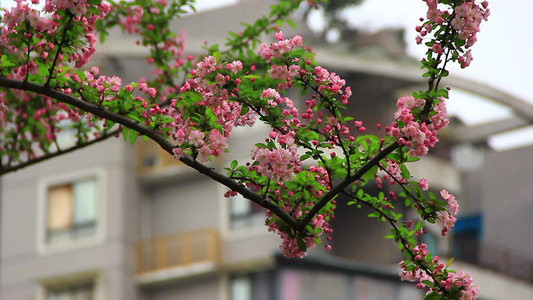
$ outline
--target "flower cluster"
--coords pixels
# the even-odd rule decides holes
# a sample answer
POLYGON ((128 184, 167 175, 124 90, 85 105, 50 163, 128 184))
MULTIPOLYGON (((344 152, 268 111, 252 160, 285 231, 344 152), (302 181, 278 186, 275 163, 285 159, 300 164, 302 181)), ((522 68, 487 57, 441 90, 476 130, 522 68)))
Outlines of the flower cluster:
POLYGON ((277 135, 277 142, 283 147, 270 149, 256 146, 252 149, 252 159, 259 163, 252 167, 259 175, 264 176, 275 182, 282 181, 290 181, 294 179, 295 174, 301 171, 301 163, 300 158, 297 152, 298 149, 294 142, 294 132, 290 132, 286 134, 279 134, 275 131, 270 134, 270 136, 273 140, 277 135))
POLYGON ((445 98, 441 98, 439 103, 432 108, 434 114, 429 118, 429 122, 420 122, 415 119, 415 115, 423 109, 426 101, 422 99, 416 99, 412 96, 405 96, 399 98, 397 102, 397 110, 394 115, 397 121, 390 126, 386 127, 387 134, 398 139, 399 144, 408 147, 413 147, 408 152, 411 157, 417 157, 426 155, 429 149, 435 146, 438 141, 436 134, 438 130, 446 126, 450 122, 446 118, 445 98))
POLYGON ((455 7, 455 16, 450 23, 458 32, 458 38, 467 42, 465 47, 470 48, 477 40, 476 34, 480 31, 480 25, 483 20, 487 21, 491 11, 488 8, 488 1, 483 1, 482 6, 477 5, 474 1, 466 1, 459 6, 455 7))
POLYGON ((454 196, 447 191, 443 189, 440 193, 443 199, 446 200, 449 208, 449 212, 445 210, 439 213, 439 220, 442 226, 442 230, 441 232, 442 236, 445 236, 447 232, 453 228, 457 219, 453 215, 457 215, 459 206, 454 196))
POLYGON ((167 125, 173 132, 172 136, 177 142, 179 147, 174 149, 175 158, 178 158, 191 147, 196 151, 196 159, 205 163, 211 155, 218 156, 227 148, 226 139, 231 135, 231 131, 234 126, 251 126, 256 122, 252 112, 248 112, 241 115, 242 104, 236 101, 230 101, 230 97, 234 97, 239 88, 228 90, 229 86, 238 86, 240 79, 231 80, 232 75, 241 71, 243 67, 241 61, 233 61, 224 65, 218 63, 214 56, 207 56, 201 61, 197 63, 195 68, 190 71, 192 77, 181 87, 180 92, 186 95, 187 91, 201 94, 201 100, 187 105, 185 99, 173 99, 167 115, 174 120, 167 125), (185 115, 190 115, 189 109, 194 110, 200 109, 208 118, 212 117, 210 125, 204 129, 201 124, 189 118, 184 118, 185 115), (206 77, 212 76, 216 79, 213 83, 206 77))
POLYGON ((401 173, 400 163, 399 165, 398 162, 397 162, 390 159, 387 159, 387 163, 385 169, 387 174, 384 175, 383 178, 385 180, 389 179, 389 183, 392 185, 396 185, 398 183, 403 184, 401 183, 406 183, 406 179, 404 179, 401 173))
MULTIPOLYGON (((245 36, 223 54, 212 48, 206 57, 184 56, 185 34, 170 33, 168 25, 172 17, 181 11, 187 1, 168 5, 167 0, 123 2, 110 12, 109 6, 97 0, 47 0, 43 11, 52 15, 44 17, 22 0, 13 8, 4 13, 0 43, 2 50, 2 76, 34 83, 79 99, 98 108, 144 125, 157 134, 172 138, 175 142, 173 153, 176 159, 190 156, 200 162, 206 162, 228 150, 227 140, 235 126, 252 126, 258 118, 272 128, 264 143, 256 144, 251 153, 251 161, 240 167, 235 160, 228 169, 227 186, 242 184, 260 195, 262 205, 268 208, 266 223, 268 229, 281 237, 281 250, 286 257, 303 257, 309 249, 321 243, 324 234, 332 234, 330 224, 339 190, 353 198, 351 204, 366 205, 374 209, 372 215, 393 224, 392 237, 400 241, 409 260, 402 263, 402 279, 416 281, 419 288, 429 288, 429 293, 446 293, 466 299, 476 298, 477 290, 469 274, 448 272, 443 264, 430 255, 425 244, 417 244, 413 232, 402 226, 401 216, 392 212, 396 198, 403 198, 406 206, 414 208, 423 219, 416 226, 415 231, 422 233, 425 222, 440 223, 444 236, 454 225, 459 206, 454 196, 443 190, 440 201, 431 193, 426 178, 414 183, 404 163, 427 153, 438 142, 437 131, 447 125, 445 103, 446 91, 438 87, 441 78, 448 75, 444 67, 450 59, 468 67, 471 59, 470 47, 476 42, 480 24, 489 14, 486 1, 478 5, 471 0, 449 1, 425 0, 428 6, 427 19, 422 26, 417 27, 419 44, 430 32, 436 35, 426 44, 429 53, 421 63, 428 71, 430 90, 398 99, 394 124, 385 128, 385 137, 365 135, 366 126, 343 113, 353 92, 339 75, 314 64, 311 51, 304 48, 302 37, 285 39, 282 32, 275 33, 276 41, 270 45, 263 43, 255 54, 244 45, 256 39, 246 31, 235 36, 245 36), (128 33, 139 34, 139 43, 151 50, 146 60, 155 67, 153 80, 123 85, 120 77, 101 75, 96 67, 83 71, 78 69, 85 65, 95 50, 95 25, 104 31, 117 23, 128 33), (368 195, 361 187, 374 177, 381 190, 384 181, 401 186, 403 191, 368 195), (300 108, 282 92, 290 87, 301 87, 304 94, 312 94, 300 108)), ((76 123, 80 143, 86 127, 112 127, 115 123, 84 112, 79 109, 40 95, 10 90, 0 91, 0 132, 6 136, 8 151, 1 152, 2 156, 16 157, 25 150, 39 147, 46 152, 60 130, 56 123, 68 119, 76 123)), ((146 132, 146 128, 129 125, 136 130, 124 129, 124 135, 134 142, 139 132, 146 132)), ((225 196, 236 195, 232 189, 225 196)))
MULTIPOLYGON (((70 49, 60 54, 60 61, 73 63, 75 67, 79 68, 86 64, 95 52, 95 44, 97 40, 94 33, 96 21, 104 18, 111 8, 104 2, 97 5, 90 4, 83 0, 77 1, 46 1, 43 12, 52 14, 52 18, 41 15, 40 11, 30 7, 25 0, 17 1, 17 5, 5 11, 2 21, 6 26, 2 28, 2 33, 0 37, 0 44, 13 54, 18 55, 23 55, 29 51, 33 52, 45 61, 51 61, 61 46, 57 43, 59 30, 57 20, 69 16, 71 20, 70 28, 83 28, 83 32, 80 37, 84 38, 75 44, 62 38, 61 43, 68 43, 73 45, 70 49), (24 33, 24 40, 14 41, 10 36, 17 35, 24 33), (98 14, 90 13, 92 7, 98 14)), ((26 73, 35 74, 38 70, 37 64, 31 60, 26 65, 19 68, 14 72, 15 76, 24 77, 26 73)), ((38 4, 38 1, 32 1, 33 4, 38 4)))
POLYGON ((436 293, 440 294, 447 293, 459 293, 459 300, 471 300, 476 299, 479 289, 479 287, 473 284, 473 280, 470 274, 461 270, 456 273, 450 272, 445 268, 449 267, 443 263, 439 262, 439 256, 432 257, 428 256, 427 245, 422 243, 413 248, 412 252, 416 256, 412 257, 414 261, 423 261, 426 267, 432 266, 433 270, 433 276, 429 275, 422 267, 415 267, 407 261, 401 261, 399 264, 401 269, 399 273, 400 278, 405 281, 415 282, 418 289, 428 288, 428 293, 436 293), (434 284, 437 277, 440 290, 436 289, 434 284))
MULTIPOLYGON (((293 230, 288 231, 286 230, 280 230, 278 223, 270 211, 267 211, 267 217, 266 224, 270 232, 273 232, 278 234, 282 241, 279 247, 283 254, 287 258, 301 258, 307 255, 308 249, 315 247, 322 233, 330 234, 334 231, 329 226, 325 216, 321 214, 312 219, 309 225, 311 227, 311 231, 317 233, 314 235, 308 235, 300 238, 293 230)), ((302 214, 301 210, 298 207, 293 214, 298 219, 302 214)), ((331 245, 326 245, 325 247, 327 251, 332 250, 331 245)), ((289 212, 290 206, 285 205, 285 210, 289 212)), ((331 237, 328 237, 328 241, 330 241, 331 237)))
MULTIPOLYGON (((95 29, 96 21, 104 18, 110 10, 108 4, 99 2, 47 0, 41 10, 37 10, 38 0, 29 1, 18 0, 13 7, 2 11, 0 42, 2 50, 2 76, 12 79, 41 83, 47 82, 51 86, 62 85, 58 90, 70 95, 74 90, 63 83, 71 78, 72 73, 68 65, 79 68, 86 64, 95 52, 95 29), (63 72, 61 76, 57 76, 56 72, 63 72)), ((78 128, 77 138, 79 142, 87 140, 89 131, 97 136, 98 132, 93 130, 96 125, 94 116, 47 97, 22 91, 4 90, 0 94, 0 106, 7 108, 2 110, 0 123, 4 125, 0 131, 5 138, 3 150, 17 162, 26 156, 30 159, 42 152, 48 152, 50 147, 59 149, 59 145, 54 142, 65 123, 86 122, 78 128), (72 122, 60 122, 67 119, 72 122)))
POLYGON ((272 57, 277 58, 282 58, 283 54, 291 52, 295 47, 303 47, 303 41, 302 37, 297 35, 291 39, 284 39, 282 31, 275 34, 275 38, 279 41, 268 46, 266 43, 262 43, 259 50, 259 53, 263 59, 265 59, 268 64, 271 61, 272 57))
MULTIPOLYGON (((462 68, 468 67, 472 61, 471 47, 477 42, 477 34, 480 30, 480 25, 483 20, 487 20, 490 14, 488 7, 488 1, 484 1, 479 5, 473 0, 465 0, 452 2, 447 9, 440 9, 444 7, 439 5, 439 0, 424 0, 428 7, 426 19, 423 25, 416 27, 416 31, 420 34, 416 37, 417 44, 421 44, 425 36, 434 31, 437 27, 442 26, 450 25, 455 32, 454 36, 449 41, 443 40, 439 40, 439 37, 435 37, 429 44, 431 51, 439 55, 443 55, 443 45, 451 41, 455 45, 453 60, 458 60, 462 68)), ((438 36, 446 36, 442 34, 438 36)), ((425 19, 421 18, 422 22, 425 19)))

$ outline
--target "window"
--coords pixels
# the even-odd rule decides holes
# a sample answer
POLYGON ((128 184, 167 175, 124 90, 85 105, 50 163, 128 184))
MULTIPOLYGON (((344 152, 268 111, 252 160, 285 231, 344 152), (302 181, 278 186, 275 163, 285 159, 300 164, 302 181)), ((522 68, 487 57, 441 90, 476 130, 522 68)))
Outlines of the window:
POLYGON ((482 218, 481 214, 476 214, 472 215, 464 215, 458 218, 453 229, 453 233, 452 255, 457 259, 472 263, 478 263, 480 258, 480 251, 482 236, 482 218))
POLYGON ((245 198, 241 194, 230 198, 231 224, 231 228, 233 229, 250 227, 264 224, 266 217, 265 213, 265 209, 259 205, 245 198))
POLYGON ((230 295, 229 300, 265 300, 274 299, 275 284, 273 271, 262 271, 258 272, 245 274, 241 274, 230 277, 229 288, 230 295))
POLYGON ((89 177, 70 183, 62 184, 51 186, 47 189, 46 206, 46 233, 45 239, 47 244, 53 244, 82 238, 95 235, 96 230, 97 216, 96 177, 89 177))
POLYGON ((250 300, 252 296, 252 284, 249 276, 242 275, 237 277, 232 278, 231 283, 231 300, 250 300))
POLYGON ((438 242, 439 242, 437 237, 434 233, 430 232, 427 232, 427 233, 420 236, 420 240, 421 242, 426 244, 427 246, 426 250, 427 250, 434 255, 438 255, 439 253, 439 247, 438 242))
POLYGON ((90 282, 88 283, 68 286, 64 287, 52 288, 47 288, 46 293, 46 300, 94 300, 94 283, 90 282))

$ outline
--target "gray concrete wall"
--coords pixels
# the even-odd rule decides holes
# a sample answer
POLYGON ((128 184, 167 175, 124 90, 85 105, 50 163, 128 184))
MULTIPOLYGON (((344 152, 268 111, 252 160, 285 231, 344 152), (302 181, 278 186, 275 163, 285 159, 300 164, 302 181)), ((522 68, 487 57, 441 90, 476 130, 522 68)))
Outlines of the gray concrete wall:
POLYGON ((530 166, 531 156, 533 148, 526 147, 502 152, 485 152, 485 165, 480 174, 480 180, 478 192, 482 202, 481 209, 483 216, 483 240, 499 244, 509 248, 529 253, 533 246, 532 216, 533 212, 533 189, 530 166))
POLYGON ((331 300, 358 299, 380 300, 385 299, 407 300, 408 299, 422 299, 422 292, 417 290, 415 286, 408 283, 393 282, 377 278, 342 273, 338 273, 316 270, 281 269, 279 280, 280 296, 279 300, 312 300, 327 299, 331 300))
POLYGON ((189 176, 173 183, 152 189, 149 196, 151 201, 152 219, 152 232, 154 236, 162 235, 208 227, 219 227, 219 204, 222 199, 221 190, 215 182, 197 174, 191 173, 189 176))
POLYGON ((43 282, 56 278, 67 278, 71 275, 87 272, 94 273, 97 283, 98 295, 106 299, 136 299, 136 288, 133 282, 133 246, 138 239, 139 228, 137 187, 133 170, 131 147, 120 140, 111 139, 103 143, 62 156, 2 177, 2 207, 1 218, 2 226, 0 299, 36 299, 43 282), (46 193, 46 184, 58 180, 68 182, 70 174, 75 175, 86 170, 102 175, 103 193, 102 201, 104 214, 97 220, 103 234, 84 240, 82 245, 70 248, 44 246, 39 240, 43 235, 44 224, 37 224, 44 221, 42 204, 45 198, 41 193, 46 193))

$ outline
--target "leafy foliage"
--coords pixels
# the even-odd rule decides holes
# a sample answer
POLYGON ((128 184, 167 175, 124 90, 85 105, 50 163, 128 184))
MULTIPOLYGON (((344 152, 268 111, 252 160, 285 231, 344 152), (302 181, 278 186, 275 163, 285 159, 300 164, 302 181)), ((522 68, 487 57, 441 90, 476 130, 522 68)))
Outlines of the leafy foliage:
MULTIPOLYGON (((426 250, 426 245, 418 243, 416 236, 425 233, 427 223, 439 223, 444 236, 453 226, 459 208, 454 196, 442 190, 439 197, 430 192, 427 180, 413 181, 407 164, 426 154, 438 141, 437 132, 447 124, 445 104, 448 90, 440 88, 441 79, 448 76, 447 64, 455 62, 466 68, 470 64, 472 47, 481 22, 489 13, 486 2, 426 0, 429 16, 418 28, 418 42, 429 48, 421 64, 429 88, 398 99, 394 122, 384 127, 384 136, 368 135, 362 122, 344 111, 353 92, 338 75, 319 66, 299 35, 287 40, 279 30, 281 24, 295 25, 287 17, 299 7, 301 1, 283 1, 271 6, 271 13, 250 24, 244 24, 241 33, 229 33, 226 44, 208 47, 204 55, 197 57, 184 55, 185 33, 172 31, 171 23, 194 7, 194 1, 109 1, 110 5, 99 0, 75 1, 47 1, 42 11, 52 17, 46 17, 23 0, 3 14, 0 41, 0 174, 10 172, 50 157, 120 134, 133 145, 139 136, 156 142, 172 156, 229 188, 226 196, 240 194, 267 209, 266 226, 281 237, 281 251, 288 257, 303 257, 310 248, 324 242, 322 236, 332 234, 328 223, 333 216, 338 196, 348 197, 350 205, 371 207, 370 217, 391 225, 389 238, 394 239, 407 258, 400 263, 402 279, 418 282, 416 287, 428 289, 426 299, 474 299, 478 292, 468 273, 452 271, 426 250), (150 50, 146 60, 154 66, 154 78, 124 85, 119 77, 102 75, 97 67, 85 68, 94 53, 97 34, 103 43, 113 27, 120 27, 126 33, 138 36, 140 45, 150 50), (231 149, 227 142, 233 128, 251 126, 257 122, 265 123, 271 130, 264 143, 255 144, 250 161, 241 166, 234 160, 226 169, 226 176, 202 164, 231 149), (77 144, 63 150, 56 137, 61 130, 73 130, 77 144), (287 96, 288 89, 299 89, 306 100, 300 106, 287 96), (402 205, 418 214, 419 219, 411 220, 394 210, 402 205), (270 44, 260 42, 260 37, 275 32, 276 41, 270 44), (376 194, 370 194, 362 187, 371 183, 382 189, 376 194), (383 185, 398 186, 399 192, 384 192, 383 185)), ((331 0, 326 6, 335 10, 346 3, 331 0)), ((325 249, 332 249, 327 236, 325 249)), ((306 1, 311 6, 320 1, 306 1)))

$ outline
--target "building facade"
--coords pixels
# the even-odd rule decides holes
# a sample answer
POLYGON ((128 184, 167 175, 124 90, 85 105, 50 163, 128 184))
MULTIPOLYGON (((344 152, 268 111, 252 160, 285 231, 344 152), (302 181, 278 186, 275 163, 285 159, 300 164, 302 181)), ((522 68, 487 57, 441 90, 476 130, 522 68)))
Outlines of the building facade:
MULTIPOLYGON (((383 238, 389 231, 388 227, 365 217, 366 213, 340 203, 333 226, 333 249, 330 253, 318 246, 303 260, 284 260, 278 250, 279 238, 264 227, 264 210, 241 197, 225 199, 223 187, 174 160, 155 145, 141 140, 133 147, 119 139, 112 139, 1 177, 0 239, 0 300, 32 299, 151 300, 179 299, 264 300, 332 299, 421 299, 424 295, 411 284, 399 282, 397 263, 401 258, 395 244, 383 238)), ((434 153, 412 167, 412 173, 430 180, 436 189, 445 188, 467 199, 464 214, 452 239, 437 239, 439 230, 429 234, 425 241, 442 256, 452 255, 480 281, 482 299, 533 298, 533 264, 528 270, 529 245, 533 240, 528 229, 532 225, 528 213, 532 207, 526 169, 521 167, 531 148, 502 152, 491 151, 483 142, 491 132, 476 136, 476 145, 484 149, 484 160, 474 168, 464 170, 453 164, 452 153, 455 146, 472 140, 456 141, 453 137, 466 128, 459 123, 450 130, 434 153), (501 254, 501 259, 491 259, 488 242, 513 253, 525 249, 522 255, 501 254), (509 195, 517 199, 510 204, 501 200, 509 195), (518 181, 520 189, 501 177, 518 181), (502 267, 489 265, 490 261, 504 262, 502 267), (515 263, 526 271, 516 271, 515 263)), ((318 43, 313 47, 317 53, 316 59, 346 78, 354 93, 350 109, 366 123, 391 123, 396 98, 423 84, 417 62, 390 50, 395 35, 386 32, 371 36, 359 35, 374 42, 356 47, 348 41, 333 47, 318 43)), ((242 17, 254 20, 258 12, 268 11, 268 1, 245 1, 239 4, 239 10, 229 7, 185 17, 180 24, 188 33, 193 54, 205 40, 219 41, 227 30, 237 31, 242 17), (221 25, 205 29, 205 23, 221 25)), ((108 46, 102 47, 98 61, 103 72, 124 74, 124 82, 137 80, 147 68, 143 52, 128 46, 129 37, 116 34, 108 46)), ((224 165, 235 159, 245 163, 249 158, 249 150, 267 134, 266 128, 258 127, 235 131, 232 137, 230 153, 211 162, 212 167, 223 171, 224 165)), ((452 79, 450 84, 481 94, 472 83, 452 79)), ((500 94, 489 91, 482 96, 499 101, 500 94)), ((313 40, 311 32, 303 32, 304 37, 313 40)), ((486 123, 487 127, 496 128, 495 123, 486 123)))

